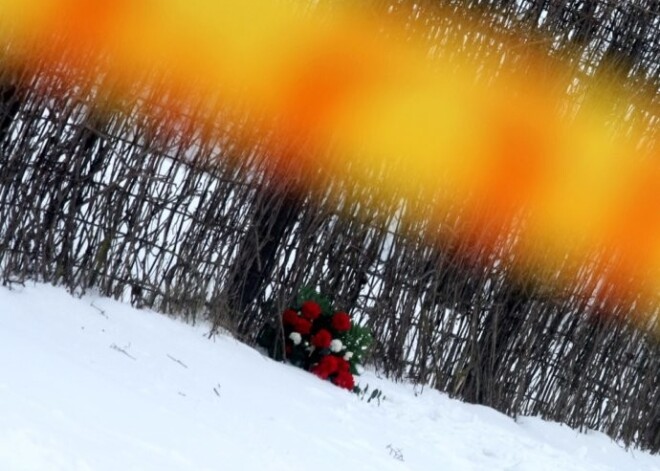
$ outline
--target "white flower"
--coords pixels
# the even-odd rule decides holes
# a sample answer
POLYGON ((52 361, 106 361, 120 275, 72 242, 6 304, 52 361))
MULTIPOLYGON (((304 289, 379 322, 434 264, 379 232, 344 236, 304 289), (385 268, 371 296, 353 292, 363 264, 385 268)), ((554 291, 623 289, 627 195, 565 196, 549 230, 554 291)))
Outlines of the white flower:
POLYGON ((354 367, 356 368, 356 372, 360 375, 364 372, 364 369, 362 365, 358 364, 354 367))
POLYGON ((353 352, 347 351, 349 352, 346 352, 343 358, 347 361, 351 359, 353 356, 354 355, 353 352))
POLYGON ((302 337, 300 333, 296 332, 292 332, 289 336, 289 337, 292 341, 294 345, 299 345, 302 340, 302 337))
POLYGON ((336 353, 341 351, 343 347, 343 343, 339 339, 335 339, 331 341, 330 348, 331 351, 336 353))

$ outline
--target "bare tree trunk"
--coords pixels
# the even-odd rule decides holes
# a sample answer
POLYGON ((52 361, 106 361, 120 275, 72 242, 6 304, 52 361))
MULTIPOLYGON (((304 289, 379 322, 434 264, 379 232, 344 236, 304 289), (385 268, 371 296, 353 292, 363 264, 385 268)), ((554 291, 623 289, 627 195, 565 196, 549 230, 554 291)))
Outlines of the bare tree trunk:
POLYGON ((10 140, 10 129, 12 124, 16 118, 20 109, 20 104, 19 87, 11 81, 6 79, 0 79, 0 149, 4 150, 5 147, 10 140))
POLYGON ((503 376, 500 368, 505 362, 517 334, 520 330, 529 314, 527 311, 530 299, 528 294, 522 289, 505 287, 502 294, 496 296, 494 304, 489 311, 482 327, 472 366, 468 373, 462 395, 469 402, 485 405, 493 406, 497 404, 500 398, 498 382, 503 376))
MULTIPOLYGON (((225 289, 229 311, 233 313, 243 313, 253 304, 270 278, 271 273, 276 264, 278 251, 281 245, 285 241, 286 235, 295 222, 302 207, 302 202, 292 189, 283 189, 263 188, 255 199, 252 217, 252 225, 248 229, 235 260, 234 266, 230 270, 230 276, 225 289)), ((256 316, 239 316, 244 318, 244 323, 237 326, 240 333, 247 334, 253 326, 253 320, 256 316)))

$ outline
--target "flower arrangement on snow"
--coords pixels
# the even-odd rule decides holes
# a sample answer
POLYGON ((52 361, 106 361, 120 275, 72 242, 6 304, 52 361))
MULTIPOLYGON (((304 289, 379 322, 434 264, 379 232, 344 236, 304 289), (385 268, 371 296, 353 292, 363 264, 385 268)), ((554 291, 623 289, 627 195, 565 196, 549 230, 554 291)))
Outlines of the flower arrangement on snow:
POLYGON ((299 302, 282 313, 282 321, 285 339, 285 358, 292 364, 311 372, 322 379, 327 380, 342 388, 353 391, 355 387, 354 375, 360 374, 362 369, 360 362, 371 342, 371 336, 368 330, 355 324, 348 313, 341 311, 334 311, 328 301, 316 292, 309 290, 303 290, 299 302))

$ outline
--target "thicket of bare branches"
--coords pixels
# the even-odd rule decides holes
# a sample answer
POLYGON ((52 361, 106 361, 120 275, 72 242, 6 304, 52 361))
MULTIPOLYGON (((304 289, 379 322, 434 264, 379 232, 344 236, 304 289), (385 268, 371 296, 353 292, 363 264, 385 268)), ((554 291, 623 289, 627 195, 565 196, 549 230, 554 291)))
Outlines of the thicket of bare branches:
MULTIPOLYGON (((189 319, 211 319, 216 327, 227 327, 251 343, 261 327, 285 307, 302 286, 314 286, 333 298, 338 307, 352 311, 375 335, 372 362, 389 376, 423 382, 465 400, 488 405, 510 414, 533 414, 575 426, 600 429, 614 438, 657 452, 660 448, 660 347, 651 332, 627 322, 631 306, 599 304, 581 294, 578 282, 573 293, 552 294, 512 276, 503 258, 508 241, 502 240, 502 252, 467 258, 460 239, 427 237, 452 226, 451 215, 440 228, 418 218, 401 217, 417 202, 386 201, 349 182, 325 182, 328 197, 303 195, 273 182, 263 167, 258 145, 238 155, 230 138, 203 139, 204 130, 183 140, 171 122, 145 124, 143 108, 163 105, 161 97, 139 96, 132 107, 115 114, 99 113, 93 104, 94 85, 82 97, 78 90, 63 90, 59 79, 10 70, 0 77, 0 270, 5 284, 34 278, 60 284, 79 294, 91 290, 189 319)), ((447 8, 481 21, 495 39, 499 33, 528 42, 570 66, 571 93, 579 94, 580 83, 606 70, 623 78, 624 88, 653 97, 647 108, 633 108, 631 117, 648 125, 648 139, 657 139, 660 72, 660 8, 656 1, 589 1, 585 0, 483 1, 438 1, 447 8)), ((232 125, 217 118, 218 129, 232 125)), ((583 283, 589 283, 590 272, 585 267, 583 283)))

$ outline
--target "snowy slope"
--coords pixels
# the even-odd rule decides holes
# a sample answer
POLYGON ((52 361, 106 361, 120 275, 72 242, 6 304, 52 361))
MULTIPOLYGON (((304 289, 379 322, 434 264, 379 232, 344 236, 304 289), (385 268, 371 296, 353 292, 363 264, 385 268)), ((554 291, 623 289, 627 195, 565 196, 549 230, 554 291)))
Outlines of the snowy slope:
POLYGON ((436 392, 388 382, 366 372, 360 383, 380 388, 388 398, 380 405, 367 402, 300 370, 271 361, 255 351, 224 335, 208 341, 205 326, 192 327, 166 317, 102 298, 73 299, 64 291, 44 284, 11 290, 0 288, 0 470, 95 470, 121 471, 140 470, 317 470, 460 470, 660 470, 660 457, 638 452, 626 452, 601 433, 579 434, 566 427, 527 417, 516 422, 488 408, 464 404, 436 392))

